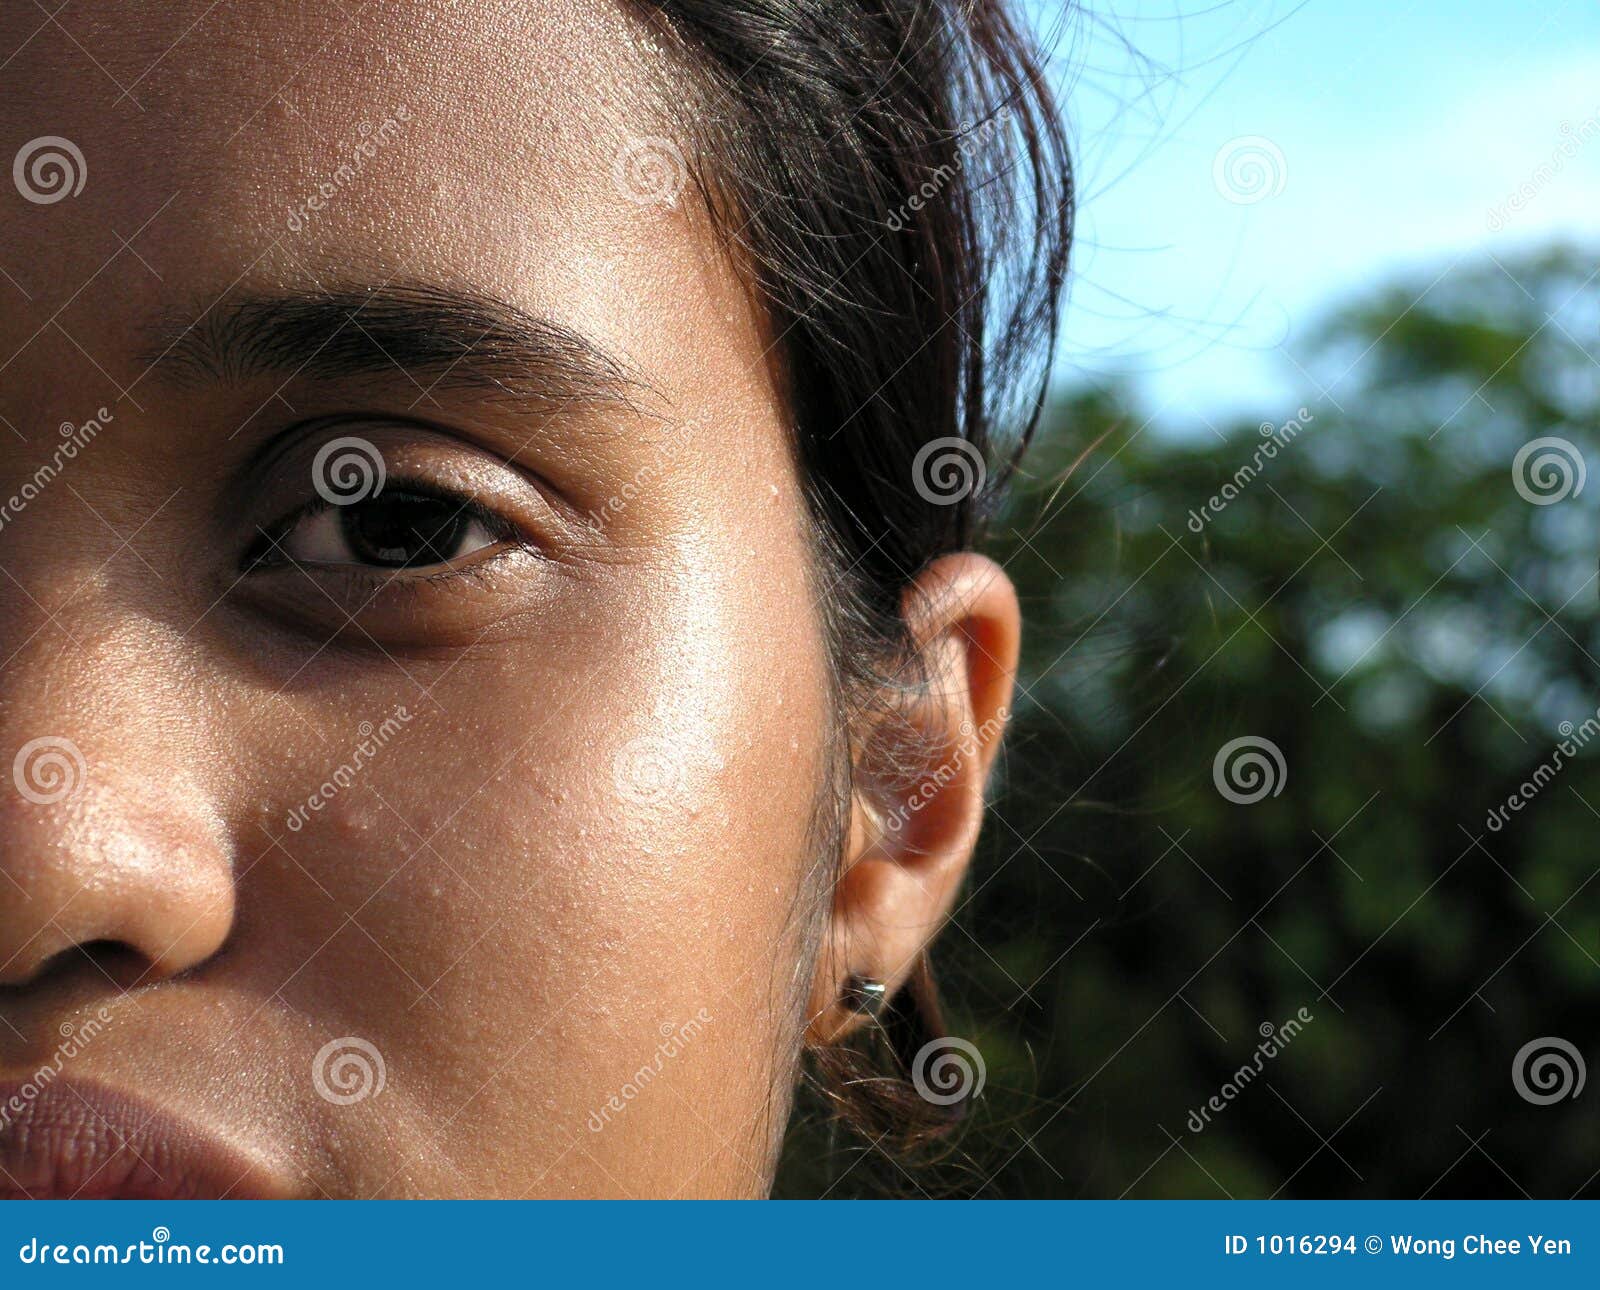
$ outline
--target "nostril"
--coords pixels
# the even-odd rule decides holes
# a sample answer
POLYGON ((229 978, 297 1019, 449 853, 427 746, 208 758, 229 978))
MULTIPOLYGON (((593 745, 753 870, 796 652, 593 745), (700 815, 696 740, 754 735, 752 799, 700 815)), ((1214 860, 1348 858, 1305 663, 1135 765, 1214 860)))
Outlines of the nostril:
POLYGON ((112 983, 119 990, 130 989, 149 973, 152 964, 147 956, 122 941, 105 937, 71 945, 53 954, 41 964, 28 983, 31 988, 52 980, 80 976, 91 977, 100 984, 112 983))
POLYGON ((148 956, 123 941, 112 939, 95 939, 76 946, 79 959, 117 983, 122 990, 129 988, 150 970, 152 964, 148 956))
POLYGON ((72 970, 127 987, 173 977, 208 960, 227 941, 235 911, 232 844, 228 828, 199 794, 177 781, 163 784, 116 774, 104 760, 99 776, 80 786, 68 810, 41 810, 0 793, 0 981, 22 985, 45 974, 72 970))

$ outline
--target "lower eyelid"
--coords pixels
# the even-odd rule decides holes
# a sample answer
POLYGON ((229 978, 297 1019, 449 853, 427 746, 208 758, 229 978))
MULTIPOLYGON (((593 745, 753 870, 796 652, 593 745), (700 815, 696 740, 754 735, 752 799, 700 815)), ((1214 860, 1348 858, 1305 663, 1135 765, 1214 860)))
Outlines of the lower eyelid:
POLYGON ((505 562, 522 557, 538 558, 526 544, 506 542, 476 551, 453 562, 409 567, 390 567, 339 562, 335 563, 290 562, 283 567, 324 579, 335 578, 351 583, 364 582, 369 589, 401 584, 444 585, 459 581, 488 585, 491 579, 505 571, 505 562))

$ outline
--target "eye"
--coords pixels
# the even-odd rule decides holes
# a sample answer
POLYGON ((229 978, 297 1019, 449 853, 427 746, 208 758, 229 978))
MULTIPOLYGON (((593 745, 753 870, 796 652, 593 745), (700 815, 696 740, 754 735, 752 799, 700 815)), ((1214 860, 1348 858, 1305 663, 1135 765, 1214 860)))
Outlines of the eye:
POLYGON ((394 569, 416 569, 457 563, 506 542, 508 525, 467 500, 400 485, 363 500, 342 505, 316 504, 281 522, 261 556, 267 560, 280 559, 304 565, 349 565, 394 569))

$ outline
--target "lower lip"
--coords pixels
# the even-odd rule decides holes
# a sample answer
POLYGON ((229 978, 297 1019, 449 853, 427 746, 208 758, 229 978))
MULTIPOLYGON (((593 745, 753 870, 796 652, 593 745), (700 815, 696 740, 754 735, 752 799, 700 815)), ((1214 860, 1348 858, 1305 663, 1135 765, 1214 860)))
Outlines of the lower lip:
POLYGON ((282 1192, 267 1184, 265 1170, 209 1134, 138 1099, 98 1085, 64 1080, 40 1087, 37 1081, 0 1083, 0 1199, 107 1199, 262 1198, 282 1192))

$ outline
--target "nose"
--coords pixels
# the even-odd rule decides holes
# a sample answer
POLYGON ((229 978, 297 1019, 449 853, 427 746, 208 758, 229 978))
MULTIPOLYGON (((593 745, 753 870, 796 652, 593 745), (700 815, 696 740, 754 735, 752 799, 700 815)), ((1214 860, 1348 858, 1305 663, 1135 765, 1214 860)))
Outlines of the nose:
POLYGON ((42 736, 18 746, 7 777, 0 784, 0 984, 19 985, 35 979, 62 952, 76 947, 113 945, 134 953, 143 964, 142 981, 170 976, 208 960, 227 939, 235 914, 231 863, 220 822, 207 819, 193 795, 174 783, 137 778, 67 736, 42 736))
POLYGON ((196 965, 213 955, 227 939, 235 915, 231 866, 220 826, 196 808, 194 797, 172 783, 139 778, 102 756, 98 742, 90 754, 68 736, 41 736, 19 745, 0 792, 0 985, 26 984, 65 950, 81 946, 119 945, 143 961, 142 979, 166 977, 196 965))
POLYGON ((52 960, 75 947, 92 947, 97 954, 110 945, 138 957, 141 981, 167 977, 205 962, 226 942, 235 918, 232 837, 204 780, 216 757, 206 758, 202 711, 192 688, 172 682, 186 670, 145 632, 97 642, 76 623, 81 649, 48 647, 43 636, 13 655, 0 688, 0 985, 24 985, 47 971, 52 960))

